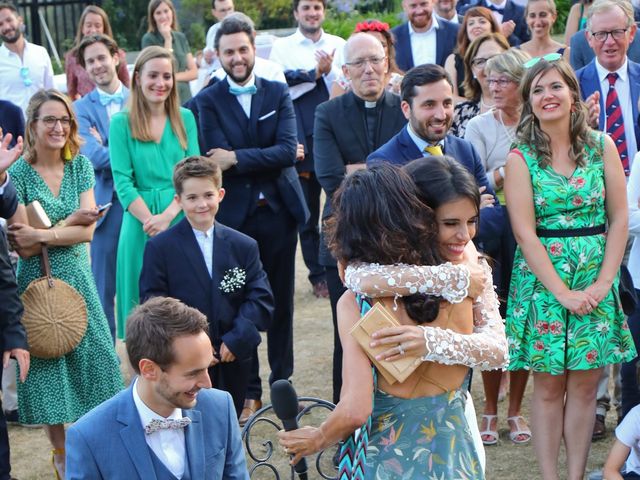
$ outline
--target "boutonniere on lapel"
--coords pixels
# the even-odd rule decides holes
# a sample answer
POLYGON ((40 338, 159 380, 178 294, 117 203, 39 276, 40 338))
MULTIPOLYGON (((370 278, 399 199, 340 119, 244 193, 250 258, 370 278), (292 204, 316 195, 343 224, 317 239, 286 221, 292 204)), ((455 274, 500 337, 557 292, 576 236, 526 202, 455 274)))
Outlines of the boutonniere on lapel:
POLYGON ((232 293, 239 290, 244 286, 246 279, 246 272, 243 268, 235 267, 226 271, 220 283, 220 290, 225 293, 232 293))

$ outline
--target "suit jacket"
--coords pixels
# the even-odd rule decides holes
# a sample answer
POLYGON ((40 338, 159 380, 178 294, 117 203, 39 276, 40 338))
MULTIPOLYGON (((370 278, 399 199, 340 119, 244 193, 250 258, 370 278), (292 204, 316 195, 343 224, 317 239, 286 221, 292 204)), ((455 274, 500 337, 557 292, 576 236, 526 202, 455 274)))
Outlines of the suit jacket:
POLYGON ((163 296, 176 298, 206 315, 209 321, 211 339, 218 352, 223 341, 239 360, 249 358, 261 340, 258 330, 266 330, 271 322, 274 305, 271 289, 261 263, 257 243, 252 238, 216 222, 214 228, 213 268, 210 276, 192 228, 187 219, 183 218, 177 225, 148 240, 146 245, 139 283, 141 303, 154 296, 163 296), (243 269, 247 275, 244 285, 236 291, 225 294, 220 288, 220 283, 227 272, 236 267, 243 269))
MULTIPOLYGON (((584 100, 596 91, 600 92, 600 107, 599 128, 602 132, 606 130, 605 115, 605 104, 607 92, 601 92, 600 85, 595 64, 595 58, 588 65, 576 72, 576 76, 579 82, 582 99, 584 100)), ((636 140, 639 150, 640 148, 640 129, 638 123, 638 102, 640 98, 640 64, 628 60, 628 67, 629 79, 633 119, 625 119, 625 121, 633 121, 636 140)), ((628 159, 631 163, 632 158, 628 159)))
MULTIPOLYGON (((581 69, 590 63, 595 58, 595 53, 589 45, 586 35, 587 34, 586 30, 580 30, 573 35, 570 40, 570 63, 573 69, 576 71, 581 69)), ((634 62, 640 63, 640 36, 636 35, 629 46, 627 53, 627 57, 634 62)))
POLYGON ((0 100, 0 127, 2 128, 3 134, 11 133, 13 137, 10 146, 12 148, 15 144, 18 136, 24 136, 25 125, 23 112, 20 107, 6 100, 0 100))
MULTIPOLYGON (((456 42, 459 25, 447 21, 442 19, 438 19, 439 28, 436 31, 436 64, 444 66, 447 57, 452 53, 456 46, 456 42)), ((412 53, 409 29, 409 24, 406 22, 393 28, 392 31, 395 38, 396 62, 399 68, 406 72, 415 66, 412 53)))
MULTIPOLYGON (((331 198, 343 180, 346 170, 345 165, 363 163, 371 152, 369 145, 362 101, 356 97, 352 90, 342 95, 319 105, 315 112, 314 149, 316 176, 326 195, 326 200, 323 212, 323 219, 329 217, 332 212, 331 198)), ((380 147, 403 128, 407 122, 400 107, 400 97, 386 90, 379 101, 378 133, 374 141, 374 150, 380 147)), ((333 266, 337 263, 327 248, 325 242, 321 242, 319 260, 324 265, 333 266)))
MULTIPOLYGON (((73 103, 78 122, 79 134, 85 142, 79 151, 92 162, 94 168, 96 181, 94 189, 95 198, 98 205, 104 205, 113 201, 115 191, 108 146, 110 120, 105 106, 100 103, 98 90, 94 88, 91 92, 73 103), (91 127, 95 128, 103 139, 101 143, 88 131, 91 127)), ((124 102, 126 102, 130 91, 123 85, 124 102)), ((98 220, 98 227, 102 222, 106 216, 98 220)))
MULTIPOLYGON (((444 141, 444 153, 458 161, 473 174, 479 187, 486 187, 485 192, 496 196, 487 179, 486 173, 481 160, 473 146, 470 142, 448 134, 444 141)), ((415 159, 423 157, 422 153, 409 135, 407 128, 403 128, 397 135, 367 158, 367 166, 384 161, 398 165, 403 165, 415 159)), ((483 208, 480 215, 480 226, 477 239, 480 244, 489 244, 492 240, 501 236, 504 229, 504 212, 497 199, 492 208, 483 208)))
POLYGON ((205 152, 213 148, 221 148, 234 151, 238 162, 235 166, 224 172, 225 200, 220 206, 217 219, 232 228, 238 229, 256 208, 260 191, 264 195, 271 208, 276 212, 285 209, 301 224, 307 221, 309 214, 295 167, 297 141, 295 116, 287 85, 255 77, 257 91, 252 98, 250 118, 246 116, 235 96, 230 93, 227 79, 218 82, 198 95, 199 128, 205 152))
MULTIPOLYGON (((28 349, 26 333, 21 322, 23 307, 19 297, 15 274, 8 253, 7 239, 4 230, 0 226, 0 352, 17 348, 28 349)), ((0 217, 7 218, 14 216, 18 203, 15 188, 9 180, 4 189, 4 193, 0 195, 0 217)))
MULTIPOLYGON (((104 479, 155 480, 155 476, 150 452, 138 412, 134 402, 132 390, 134 382, 131 386, 87 413, 67 430, 66 443, 66 480, 104 479)), ((183 410, 183 415, 191 418, 192 423, 185 428, 185 442, 192 479, 216 480, 221 479, 228 480, 249 479, 235 411, 230 394, 214 389, 202 389, 198 394, 196 406, 192 409, 183 410)))
MULTIPOLYGON (((515 22, 515 27, 513 33, 507 38, 511 46, 516 46, 527 41, 531 38, 525 19, 524 8, 511 0, 506 0, 503 13, 503 23, 512 20, 515 22)), ((463 16, 468 9, 477 6, 486 6, 485 0, 475 0, 461 8, 460 12, 463 16)))

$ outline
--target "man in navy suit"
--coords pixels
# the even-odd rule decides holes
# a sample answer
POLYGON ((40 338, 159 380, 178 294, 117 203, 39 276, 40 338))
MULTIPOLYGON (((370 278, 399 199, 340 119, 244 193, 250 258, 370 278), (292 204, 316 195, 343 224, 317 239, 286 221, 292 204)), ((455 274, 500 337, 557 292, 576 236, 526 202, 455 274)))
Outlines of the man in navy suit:
MULTIPOLYGON (((29 367, 29 357, 26 333, 21 322, 23 307, 18 292, 15 275, 9 257, 6 236, 4 230, 0 226, 0 352, 3 352, 3 364, 7 363, 10 355, 17 359, 20 369, 20 378, 23 382, 27 375, 29 367)), ((22 140, 13 148, 8 151, 7 146, 14 140, 9 136, 4 134, 0 139, 2 143, 0 147, 0 217, 7 219, 13 216, 18 206, 17 193, 6 172, 10 165, 18 158, 22 151, 22 140)), ((0 480, 10 480, 10 461, 9 440, 6 419, 0 402, 0 480)), ((23 113, 19 109, 20 119, 23 113)), ((0 369, 0 378, 2 374, 0 369)))
POLYGON ((638 102, 640 98, 640 64, 629 60, 627 54, 630 44, 635 36, 637 27, 634 22, 633 9, 629 2, 620 2, 613 0, 597 0, 589 9, 586 33, 589 44, 595 53, 595 58, 586 66, 576 72, 582 97, 589 104, 600 102, 600 112, 598 129, 612 133, 612 126, 608 125, 607 118, 620 115, 618 122, 624 129, 624 136, 614 138, 627 175, 629 175, 631 163, 638 150, 638 143, 640 139, 640 131, 638 123, 638 102), (612 98, 611 93, 615 93, 619 106, 607 106, 607 98, 612 98))
POLYGON ((212 388, 207 369, 214 358, 208 332, 208 322, 203 314, 175 299, 158 297, 136 307, 127 320, 127 351, 131 365, 137 374, 130 387, 90 411, 68 429, 66 440, 66 480, 90 479, 167 480, 171 479, 194 480, 249 480, 245 459, 234 408, 229 394, 212 388))
POLYGON ((108 321, 112 337, 115 343, 115 327, 114 308, 117 247, 122 220, 123 210, 114 188, 108 145, 110 119, 112 115, 120 111, 128 98, 129 91, 120 81, 117 74, 119 59, 118 47, 114 40, 107 36, 99 34, 85 37, 78 48, 78 61, 95 84, 96 88, 73 104, 78 120, 80 136, 85 140, 80 150, 93 164, 96 179, 95 194, 97 205, 106 205, 111 202, 111 207, 98 221, 90 249, 92 270, 100 299, 108 321))
POLYGON ((17 139, 24 136, 24 117, 20 107, 6 100, 0 100, 0 127, 2 130, 2 135, 11 134, 12 136, 10 147, 15 146, 17 139))
POLYGON ((480 6, 486 7, 491 10, 499 25, 501 25, 501 31, 509 41, 510 45, 516 46, 529 40, 530 36, 524 13, 524 7, 517 4, 512 0, 473 0, 459 10, 463 16, 469 8, 480 6))
POLYGON ((424 156, 445 154, 454 158, 468 169, 474 176, 483 193, 482 198, 478 242, 488 249, 492 239, 496 238, 501 234, 504 227, 503 209, 495 199, 495 195, 488 182, 484 168, 480 159, 472 144, 467 141, 448 134, 453 115, 453 89, 450 77, 441 66, 430 64, 413 68, 404 77, 401 86, 401 108, 409 124, 366 159, 368 165, 383 161, 399 165, 403 165, 413 160, 424 156))
POLYGON ((141 302, 158 295, 175 298, 205 314, 209 322, 209 330, 214 349, 214 364, 208 371, 215 387, 231 393, 238 416, 243 408, 250 373, 252 354, 262 340, 257 330, 266 330, 270 323, 273 311, 273 296, 259 258, 258 246, 254 239, 214 221, 225 192, 222 186, 222 174, 218 165, 206 157, 194 156, 183 160, 176 165, 173 177, 176 199, 186 216, 177 225, 147 241, 139 283, 141 302))
POLYGON ((456 41, 459 25, 437 18, 433 11, 433 0, 402 0, 402 7, 409 21, 392 29, 396 42, 395 46, 396 52, 396 63, 401 70, 407 71, 417 65, 428 63, 433 63, 443 66, 448 56, 452 53, 456 46, 456 41))
MULTIPOLYGON (((297 147, 296 120, 287 85, 262 79, 254 75, 255 49, 252 25, 234 14, 223 20, 215 40, 216 50, 227 77, 198 95, 199 127, 205 152, 222 166, 226 197, 218 212, 219 221, 254 238, 258 243, 261 259, 274 295, 275 307, 272 325, 267 331, 269 364, 271 368, 270 383, 279 379, 288 379, 293 373, 293 304, 295 265, 294 265, 298 225, 306 222, 309 214, 294 165, 297 147)), ((241 421, 261 406, 261 386, 257 353, 255 351, 245 410, 241 416, 241 421)))

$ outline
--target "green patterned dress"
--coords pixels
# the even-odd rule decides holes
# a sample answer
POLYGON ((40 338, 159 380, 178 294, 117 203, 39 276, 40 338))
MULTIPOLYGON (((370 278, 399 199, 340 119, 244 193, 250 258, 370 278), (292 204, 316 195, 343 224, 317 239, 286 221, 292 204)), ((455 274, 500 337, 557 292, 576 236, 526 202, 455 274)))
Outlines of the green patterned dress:
MULTIPOLYGON (((73 422, 93 408, 114 395, 123 388, 118 359, 113 344, 106 318, 99 299, 90 266, 87 244, 83 243, 69 246, 48 248, 52 273, 72 286, 84 297, 88 312, 88 326, 84 337, 81 342, 73 351, 62 357, 54 359, 31 358, 31 364, 26 381, 18 384, 18 394, 20 421, 29 424, 47 424, 52 425, 73 422)), ((80 194, 92 188, 95 182, 93 167, 86 157, 79 155, 65 164, 63 177, 58 197, 54 196, 45 182, 32 166, 21 158, 10 168, 10 177, 17 190, 19 202, 26 205, 35 200, 39 201, 53 224, 63 220, 80 207, 80 194)), ((40 255, 25 260, 19 259, 17 277, 20 293, 24 291, 32 280, 41 277, 40 255)))
MULTIPOLYGON (((614 281, 611 291, 589 315, 574 315, 564 308, 533 274, 519 246, 515 255, 506 320, 506 331, 509 344, 510 370, 526 369, 558 375, 568 370, 584 370, 598 368, 609 364, 630 360, 636 356, 634 344, 623 315, 618 292, 618 277, 614 281)), ((602 154, 604 147, 604 134, 595 133, 597 148, 585 147, 586 163, 584 167, 577 167, 570 178, 557 173, 550 166, 540 167, 535 150, 527 145, 516 146, 528 166, 532 183, 536 228, 553 230, 595 227, 606 223, 604 164, 602 154)), ((597 279, 605 252, 606 234, 588 236, 540 238, 557 273, 571 290, 584 290, 597 279)))

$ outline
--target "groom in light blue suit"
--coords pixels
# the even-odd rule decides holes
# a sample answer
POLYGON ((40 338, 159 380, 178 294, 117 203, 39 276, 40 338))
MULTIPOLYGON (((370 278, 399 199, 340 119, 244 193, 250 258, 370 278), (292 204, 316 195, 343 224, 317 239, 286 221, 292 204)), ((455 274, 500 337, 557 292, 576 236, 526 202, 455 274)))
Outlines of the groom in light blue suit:
POLYGON ((91 246, 91 265, 99 296, 108 321, 112 337, 115 343, 115 329, 114 306, 117 245, 122 221, 123 209, 115 193, 108 146, 109 125, 111 116, 121 110, 125 104, 129 94, 128 90, 120 81, 117 75, 117 69, 119 61, 118 46, 110 37, 103 35, 90 35, 83 40, 78 49, 78 61, 86 70, 92 81, 96 84, 96 88, 73 104, 79 122, 79 133, 85 142, 81 148, 81 153, 89 158, 93 165, 96 179, 95 196, 98 205, 113 204, 104 216, 98 221, 91 246))
POLYGON ((189 480, 245 480, 249 479, 235 411, 230 394, 212 388, 207 369, 213 358, 212 346, 208 334, 208 322, 203 314, 175 299, 164 297, 155 297, 135 309, 127 320, 126 345, 130 361, 138 376, 129 388, 89 412, 68 429, 66 441, 66 479, 189 480))

